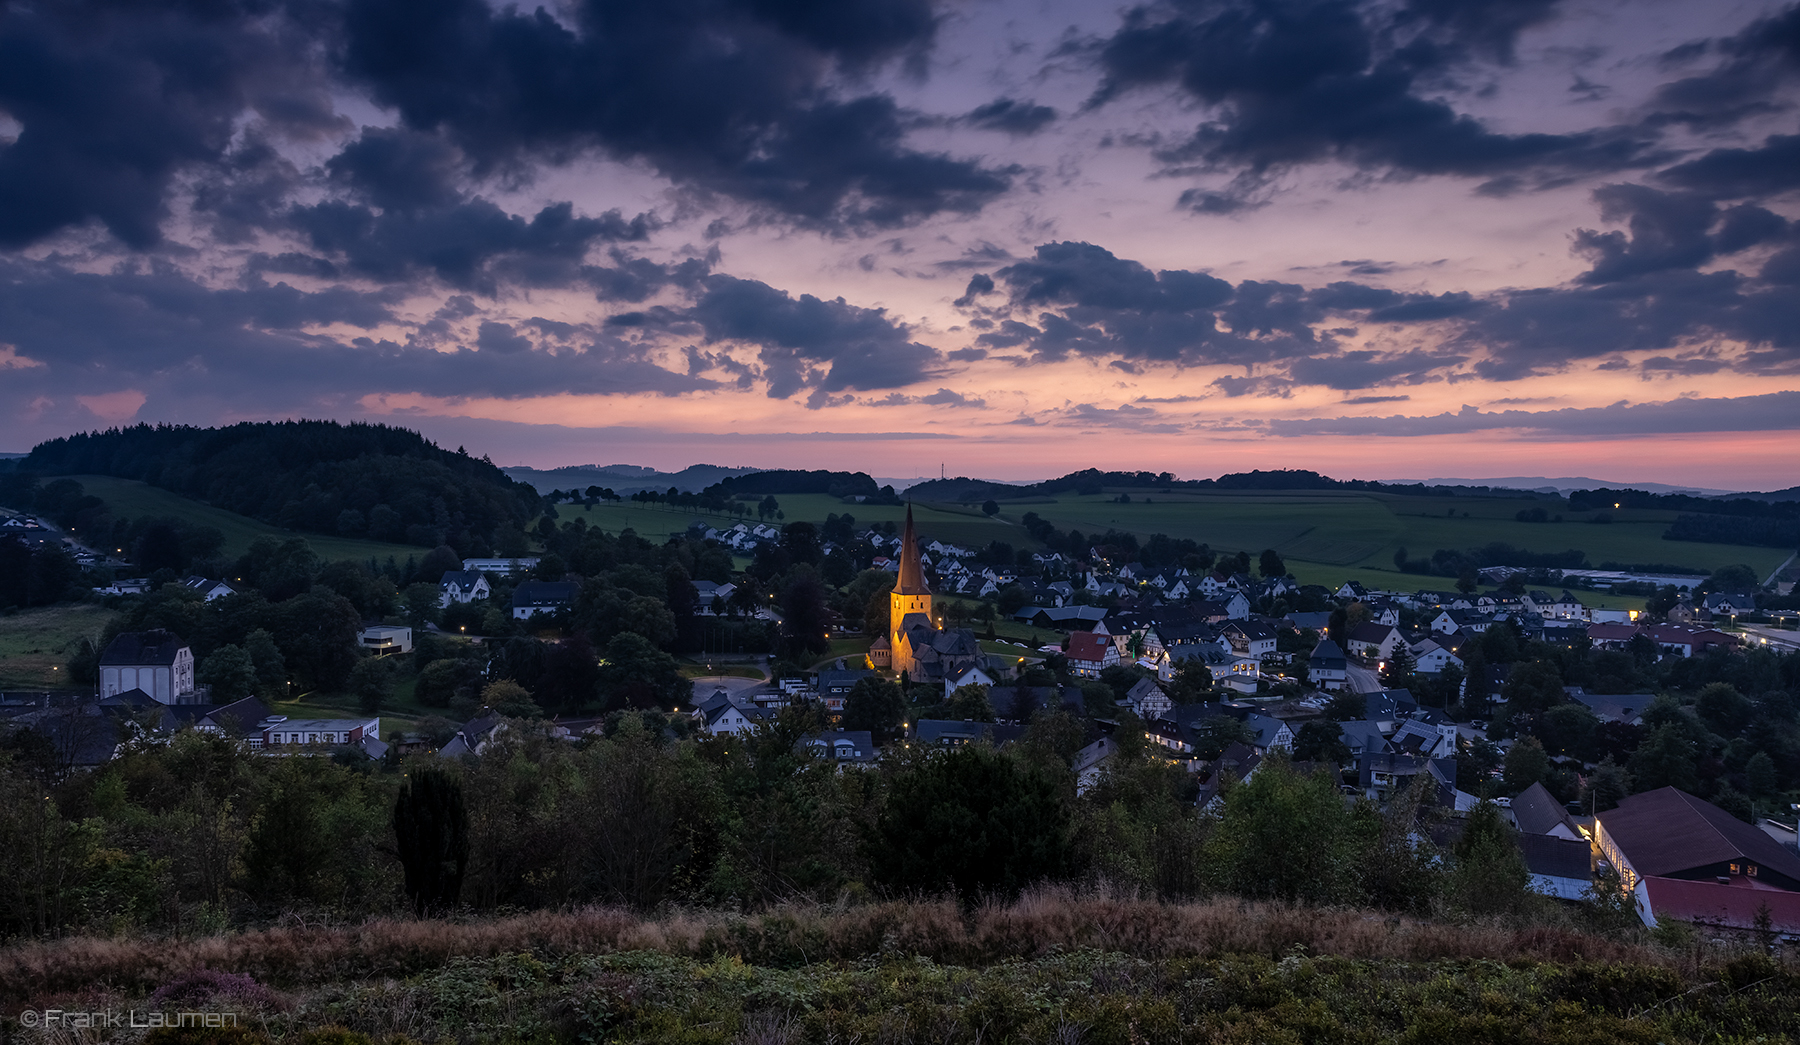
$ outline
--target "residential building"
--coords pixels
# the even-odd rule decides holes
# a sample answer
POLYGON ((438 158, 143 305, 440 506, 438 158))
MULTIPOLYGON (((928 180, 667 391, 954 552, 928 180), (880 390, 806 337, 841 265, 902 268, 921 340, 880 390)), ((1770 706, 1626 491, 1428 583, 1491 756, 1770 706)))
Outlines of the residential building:
POLYGON ((191 649, 172 633, 160 628, 144 632, 122 633, 113 640, 102 653, 99 664, 100 696, 112 697, 133 689, 140 689, 160 704, 195 704, 203 702, 195 684, 195 662, 191 649))
POLYGON ((554 582, 536 581, 524 581, 515 588, 512 599, 512 615, 514 619, 525 619, 544 613, 553 613, 571 606, 580 587, 575 582, 561 581, 554 582))
POLYGON ((440 606, 447 607, 454 603, 468 603, 487 599, 491 593, 491 588, 484 574, 478 571, 446 571, 440 582, 440 606))

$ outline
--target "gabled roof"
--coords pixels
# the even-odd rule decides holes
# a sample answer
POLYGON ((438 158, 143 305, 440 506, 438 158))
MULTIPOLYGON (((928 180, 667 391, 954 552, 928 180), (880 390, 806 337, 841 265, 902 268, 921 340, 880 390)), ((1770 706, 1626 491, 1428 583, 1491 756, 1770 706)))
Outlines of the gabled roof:
POLYGON ((1099 662, 1104 660, 1108 652, 1114 649, 1113 645, 1104 637, 1091 632, 1076 632, 1070 635, 1067 656, 1070 661, 1099 662))
POLYGON ((102 654, 99 663, 103 666, 122 665, 126 666, 147 665, 167 666, 173 664, 179 652, 185 645, 177 636, 165 630, 155 629, 137 633, 122 633, 113 640, 102 654))
POLYGON ((1385 643, 1396 630, 1393 626, 1370 621, 1360 624, 1348 635, 1349 641, 1379 644, 1385 643))
POLYGON ((1346 662, 1346 656, 1342 649, 1334 642, 1328 638, 1322 638, 1314 647, 1309 658, 1309 664, 1329 666, 1333 664, 1344 666, 1346 662))
POLYGON ((479 583, 485 583, 485 577, 481 571, 446 571, 440 581, 440 588, 455 588, 466 591, 472 589, 479 583))
POLYGON ((516 586, 512 599, 512 605, 517 608, 530 607, 545 607, 566 605, 574 599, 578 586, 573 582, 526 581, 516 586))
POLYGON ((911 505, 908 503, 901 541, 901 556, 894 593, 905 595, 927 595, 931 593, 923 577, 911 505))
POLYGON ((1638 874, 1646 876, 1675 876, 1683 872, 1737 859, 1750 860, 1800 883, 1800 857, 1759 830, 1711 804, 1671 786, 1625 798, 1617 809, 1598 815, 1602 828, 1624 854, 1638 874))
POLYGON ((1526 835, 1548 835, 1559 826, 1566 828, 1573 836, 1580 837, 1580 833, 1562 805, 1539 783, 1535 783, 1512 799, 1511 808, 1515 822, 1520 832, 1526 835))
POLYGON ((1592 847, 1585 838, 1569 839, 1542 834, 1521 833, 1516 837, 1530 873, 1547 877, 1586 881, 1592 880, 1592 847))

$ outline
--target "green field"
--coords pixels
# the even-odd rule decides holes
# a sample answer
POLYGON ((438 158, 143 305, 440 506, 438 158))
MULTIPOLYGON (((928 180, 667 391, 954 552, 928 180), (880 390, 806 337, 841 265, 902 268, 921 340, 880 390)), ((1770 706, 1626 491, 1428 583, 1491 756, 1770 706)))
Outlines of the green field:
POLYGON ((90 602, 17 611, 0 617, 0 689, 51 689, 69 687, 67 663, 84 637, 97 644, 115 612, 90 602))
MULTIPOLYGON (((1062 530, 1077 529, 1092 535, 1113 528, 1146 537, 1156 533, 1195 540, 1223 552, 1277 550, 1300 582, 1335 586, 1349 579, 1382 588, 1448 587, 1449 579, 1398 573, 1392 565, 1395 552, 1404 547, 1415 560, 1440 549, 1468 550, 1499 541, 1539 553, 1580 548, 1591 563, 1660 563, 1706 570, 1743 562, 1766 575, 1790 554, 1782 549, 1662 540, 1661 535, 1677 513, 1657 510, 1617 510, 1610 524, 1587 523, 1590 513, 1563 512, 1564 523, 1521 523, 1514 518, 1521 509, 1543 507, 1555 516, 1554 503, 1534 498, 1426 498, 1354 491, 1257 491, 1143 496, 1138 490, 1127 505, 1109 500, 1116 492, 1005 504, 999 517, 990 520, 969 506, 923 503, 913 506, 921 535, 976 548, 998 539, 1022 548, 1036 545, 1019 523, 1025 513, 1034 512, 1062 530)), ((652 541, 680 533, 697 518, 719 527, 733 521, 729 516, 627 503, 584 508, 559 507, 560 518, 585 517, 590 524, 614 532, 628 527, 652 541)), ((849 505, 826 495, 778 496, 786 521, 822 522, 829 513, 852 514, 860 524, 902 520, 904 507, 849 505)), ((1609 608, 1641 608, 1641 598, 1583 594, 1588 605, 1609 608)))
POLYGON ((422 557, 429 549, 406 545, 344 538, 286 530, 183 497, 178 494, 134 480, 95 475, 68 476, 81 484, 85 492, 105 501, 115 517, 168 516, 182 519, 194 525, 214 527, 224 535, 223 555, 241 556, 258 537, 268 536, 280 539, 302 536, 323 561, 349 559, 365 561, 371 557, 383 560, 392 555, 401 563, 408 557, 422 557))

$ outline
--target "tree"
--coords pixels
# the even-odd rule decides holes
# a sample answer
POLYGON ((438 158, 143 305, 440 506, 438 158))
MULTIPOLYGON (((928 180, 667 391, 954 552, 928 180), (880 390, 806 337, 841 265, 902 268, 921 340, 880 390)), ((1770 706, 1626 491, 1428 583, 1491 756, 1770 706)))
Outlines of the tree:
POLYGON ((990 517, 997 515, 1000 509, 998 504, 994 499, 989 499, 983 503, 982 508, 983 513, 990 517))
POLYGON ((967 902, 987 894, 1014 895, 1033 882, 1063 876, 1069 865, 1070 810, 1053 778, 980 744, 928 755, 891 781, 887 802, 869 834, 866 848, 874 880, 891 891, 930 893, 950 887, 967 902))
POLYGON ((1497 806, 1484 799, 1469 815, 1462 834, 1453 848, 1455 864, 1451 880, 1451 892, 1458 905, 1472 914, 1486 915, 1516 910, 1528 902, 1529 873, 1518 845, 1497 806))
POLYGON ((1364 893, 1356 870, 1365 842, 1345 805, 1332 774, 1321 772, 1301 777, 1286 759, 1273 755, 1246 781, 1226 788, 1223 817, 1202 852, 1213 886, 1249 899, 1278 899, 1321 904, 1361 901, 1364 893))
POLYGON ((1740 733, 1749 722, 1755 710, 1754 704, 1729 683, 1715 682, 1702 688, 1696 699, 1695 708, 1713 731, 1728 737, 1740 733))
POLYGON ((872 675, 858 680, 846 696, 842 720, 845 730, 870 730, 876 746, 885 746, 900 735, 905 720, 906 706, 905 697, 899 685, 892 681, 872 675))
POLYGON ((1773 760, 1766 751, 1758 751, 1747 760, 1745 767, 1746 782, 1752 796, 1768 796, 1777 790, 1778 782, 1776 769, 1773 760))
POLYGON ((1666 786, 1673 786, 1692 793, 1696 782, 1696 745, 1680 723, 1667 722, 1656 727, 1632 755, 1629 763, 1632 776, 1640 790, 1653 790, 1666 786))
POLYGON ((692 683, 682 676, 674 658, 637 633, 628 631, 617 634, 606 646, 599 673, 599 686, 608 709, 631 708, 672 708, 692 701, 692 683))
POLYGON ((1248 744, 1254 739, 1254 735, 1245 723, 1226 715, 1216 715, 1206 719, 1192 728, 1194 755, 1199 758, 1209 760, 1218 758, 1231 744, 1248 744))
POLYGON ((1340 767, 1351 760, 1352 753, 1343 739, 1341 731, 1333 721, 1314 721, 1304 724, 1296 735, 1292 758, 1297 762, 1311 762, 1340 767))
POLYGON ((488 684, 481 690, 481 701, 494 713, 511 718, 541 718, 543 713, 542 708, 533 701, 530 692, 513 680, 503 679, 488 684))
POLYGON ((252 660, 257 680, 266 692, 272 692, 284 682, 286 675, 286 664, 280 649, 270 632, 258 627, 247 635, 243 647, 252 660))
POLYGON ((1396 644, 1394 653, 1387 661, 1381 672, 1380 677, 1384 687, 1391 689, 1411 689, 1418 683, 1415 677, 1417 662, 1409 647, 1403 641, 1396 644))
POLYGON ((995 712, 989 698, 988 687, 975 684, 958 687, 943 705, 943 715, 950 720, 966 720, 976 722, 995 722, 995 712))
POLYGON ((458 902, 468 861, 468 829, 466 808, 460 783, 444 769, 428 768, 410 773, 402 783, 395 802, 392 820, 407 893, 417 915, 422 917, 452 910, 458 902))
POLYGON ((1549 761, 1542 744, 1534 737, 1528 736, 1518 740, 1506 755, 1503 778, 1508 790, 1516 794, 1544 780, 1549 770, 1549 761))
POLYGON ((1629 774, 1611 758, 1610 754, 1598 764, 1593 772, 1588 775, 1582 798, 1590 813, 1604 812, 1617 807, 1618 803, 1632 792, 1629 774))
POLYGON ((1542 740, 1547 751, 1554 754, 1584 758, 1592 748, 1599 721, 1592 711, 1582 704, 1571 702, 1555 706, 1541 716, 1538 725, 1538 735, 1542 740))
POLYGON ((1362 694, 1345 690, 1333 695, 1324 710, 1325 717, 1332 722, 1361 721, 1367 717, 1367 698, 1362 694))
POLYGON ((1210 670, 1199 657, 1190 657, 1177 662, 1170 683, 1164 688, 1171 701, 1178 704, 1204 703, 1210 697, 1213 681, 1210 670))
POLYGON ((1474 593, 1479 585, 1479 576, 1473 568, 1465 568, 1459 576, 1455 584, 1456 589, 1462 594, 1467 595, 1474 593))
POLYGON ((349 682, 351 692, 357 697, 359 707, 364 714, 375 715, 391 695, 394 687, 393 666, 386 658, 366 657, 359 661, 351 671, 349 682))
POLYGON ((228 644, 218 648, 201 663, 196 673, 196 680, 212 688, 212 703, 220 704, 230 703, 251 695, 256 691, 258 679, 256 665, 250 653, 238 646, 228 644))
POLYGON ((806 656, 822 654, 831 647, 825 630, 828 626, 825 588, 812 569, 796 569, 794 578, 783 590, 780 601, 783 619, 784 655, 789 659, 799 661, 806 656))
POLYGON ((1281 557, 1273 548, 1263 550, 1260 556, 1259 565, 1259 571, 1262 577, 1271 578, 1285 576, 1287 572, 1285 565, 1281 557))

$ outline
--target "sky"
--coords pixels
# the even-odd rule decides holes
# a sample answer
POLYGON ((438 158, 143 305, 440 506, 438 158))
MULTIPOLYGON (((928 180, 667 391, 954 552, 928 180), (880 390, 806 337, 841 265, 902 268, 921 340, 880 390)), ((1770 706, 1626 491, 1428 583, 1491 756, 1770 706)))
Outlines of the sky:
POLYGON ((0 0, 0 451, 111 425, 321 417, 397 423, 501 464, 715 464, 1028 479, 1093 467, 1204 477, 1254 468, 1310 468, 1340 477, 1571 475, 1749 490, 1800 484, 1800 6, 1748 0, 1191 0, 1138 5, 1036 0, 576 0, 523 7, 472 0, 0 0))

